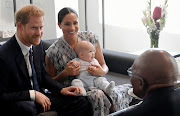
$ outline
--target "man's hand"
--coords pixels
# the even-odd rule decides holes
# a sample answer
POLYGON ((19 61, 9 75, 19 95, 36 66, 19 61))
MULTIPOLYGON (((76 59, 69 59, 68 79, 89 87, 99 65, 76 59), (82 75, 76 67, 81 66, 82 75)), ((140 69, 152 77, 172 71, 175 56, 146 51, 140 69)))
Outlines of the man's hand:
POLYGON ((71 86, 69 87, 64 88, 59 92, 62 92, 60 93, 64 95, 68 95, 77 96, 75 95, 81 94, 82 91, 80 87, 75 86, 71 86))
POLYGON ((51 103, 49 98, 43 94, 37 91, 36 90, 35 101, 40 104, 43 108, 44 112, 51 109, 50 108, 51 103))

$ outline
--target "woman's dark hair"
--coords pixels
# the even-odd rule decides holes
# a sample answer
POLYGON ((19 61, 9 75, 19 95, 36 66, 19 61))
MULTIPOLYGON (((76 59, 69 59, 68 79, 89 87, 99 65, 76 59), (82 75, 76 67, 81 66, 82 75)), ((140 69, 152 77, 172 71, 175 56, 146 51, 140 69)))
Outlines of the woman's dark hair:
POLYGON ((64 7, 66 8, 61 9, 58 14, 58 22, 60 25, 64 17, 68 14, 72 12, 72 13, 76 14, 77 18, 78 16, 77 12, 73 9, 69 7, 64 7))

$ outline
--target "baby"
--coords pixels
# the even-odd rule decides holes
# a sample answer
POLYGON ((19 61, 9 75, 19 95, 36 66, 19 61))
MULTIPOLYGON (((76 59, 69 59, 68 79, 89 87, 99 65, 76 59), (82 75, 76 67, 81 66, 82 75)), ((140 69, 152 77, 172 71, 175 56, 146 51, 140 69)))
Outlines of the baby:
POLYGON ((74 86, 78 86, 82 88, 82 95, 85 96, 86 96, 86 89, 87 91, 89 87, 97 87, 97 88, 102 90, 109 96, 111 96, 112 93, 116 82, 112 81, 109 83, 105 77, 100 77, 94 76, 87 71, 87 67, 91 66, 91 64, 100 65, 96 59, 95 58, 95 51, 94 47, 90 42, 86 41, 79 41, 75 49, 75 51, 77 54, 79 58, 77 58, 73 59, 74 63, 72 64, 75 66, 79 66, 80 64, 80 73, 81 74, 77 75, 77 79, 74 79, 71 84, 74 86))

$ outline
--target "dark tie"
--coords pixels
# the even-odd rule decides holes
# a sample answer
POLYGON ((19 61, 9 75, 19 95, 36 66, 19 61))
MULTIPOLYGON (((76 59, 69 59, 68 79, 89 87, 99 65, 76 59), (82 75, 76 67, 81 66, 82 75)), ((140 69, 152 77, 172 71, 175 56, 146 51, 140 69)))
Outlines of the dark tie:
POLYGON ((32 70, 32 71, 33 85, 35 90, 40 91, 37 80, 35 69, 33 63, 33 58, 32 49, 30 47, 29 55, 30 53, 29 58, 32 70))

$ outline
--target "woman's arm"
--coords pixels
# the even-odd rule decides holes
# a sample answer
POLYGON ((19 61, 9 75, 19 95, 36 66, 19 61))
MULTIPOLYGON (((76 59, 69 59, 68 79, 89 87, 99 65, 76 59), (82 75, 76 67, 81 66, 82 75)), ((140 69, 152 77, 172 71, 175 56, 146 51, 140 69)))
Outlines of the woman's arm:
POLYGON ((66 77, 71 76, 78 75, 80 72, 80 66, 76 66, 76 68, 73 64, 72 66, 73 62, 73 61, 68 62, 65 69, 62 71, 57 75, 56 76, 57 71, 53 64, 51 62, 48 56, 46 54, 45 58, 46 66, 46 70, 51 77, 55 80, 60 81, 65 79, 66 77))
POLYGON ((67 75, 66 75, 65 71, 62 71, 60 74, 56 75, 57 71, 53 64, 51 62, 48 56, 46 54, 45 58, 46 66, 46 70, 51 77, 55 80, 59 81, 64 79, 67 75), (63 79, 63 77, 64 77, 64 78, 63 79), (60 80, 60 78, 61 78, 61 79, 60 80))
POLYGON ((95 57, 101 66, 101 67, 97 65, 91 65, 97 68, 89 68, 86 70, 92 74, 92 75, 99 76, 104 76, 106 73, 107 75, 107 73, 109 70, 105 62, 103 54, 99 43, 98 44, 96 48, 96 50, 95 57))

